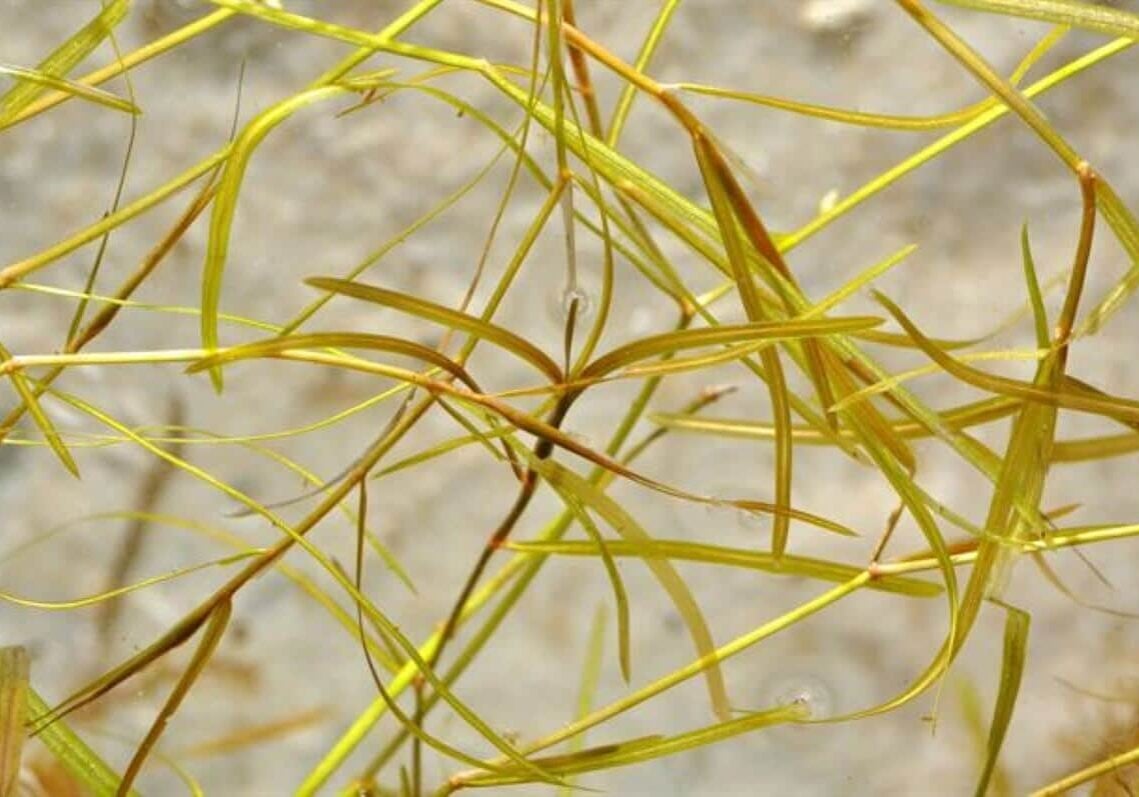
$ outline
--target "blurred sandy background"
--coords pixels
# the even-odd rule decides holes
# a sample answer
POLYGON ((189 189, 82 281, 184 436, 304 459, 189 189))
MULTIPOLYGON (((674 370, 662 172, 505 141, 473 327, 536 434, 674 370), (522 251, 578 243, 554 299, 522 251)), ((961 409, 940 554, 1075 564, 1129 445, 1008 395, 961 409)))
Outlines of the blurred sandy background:
MULTIPOLYGON (((253 159, 242 190, 222 310, 283 323, 315 296, 302 277, 345 272, 481 168, 498 149, 490 134, 437 101, 410 93, 338 120, 329 104, 302 112, 271 135, 253 159)), ((1025 300, 1016 236, 1027 219, 1041 274, 1051 276, 1070 264, 1080 205, 1076 183, 1050 151, 1015 120, 1004 119, 797 248, 788 259, 809 295, 818 297, 908 242, 921 249, 878 284, 933 335, 962 338, 987 333, 1025 300)), ((694 81, 870 111, 921 114, 953 110, 984 96, 958 65, 887 1, 688 0, 678 11, 650 71, 661 82, 694 81)), ((587 777, 581 783, 616 795, 969 794, 981 754, 961 710, 962 689, 976 689, 987 721, 997 686, 1003 616, 988 609, 940 696, 937 734, 922 717, 935 707, 932 693, 887 716, 853 724, 760 733, 658 763, 587 777)), ((281 794, 293 789, 375 693, 355 641, 276 573, 240 593, 234 630, 162 740, 173 755, 246 726, 318 710, 321 719, 262 746, 185 762, 210 794, 281 794)), ((1017 794, 1091 760, 1106 734, 1135 726, 1134 710, 1072 690, 1120 694, 1134 681, 1139 632, 1129 620, 1078 607, 1024 562, 1007 597, 1033 614, 1028 668, 1002 760, 1017 794)), ((141 116, 125 199, 141 196, 221 146, 229 133, 239 64, 246 61, 242 120, 306 85, 348 48, 237 19, 132 73, 141 116)), ((122 445, 75 449, 83 479, 71 480, 44 450, 0 448, 0 591, 59 600, 101 591, 127 522, 93 519, 12 555, 66 521, 134 508, 154 458, 122 445)), ((945 604, 869 593, 856 596, 725 664, 730 694, 739 709, 764 708, 788 684, 808 684, 838 713, 872 705, 900 691, 924 666, 945 633, 945 604)), ((414 596, 373 559, 367 589, 414 640, 445 615, 484 540, 513 498, 509 473, 466 448, 431 472, 397 474, 373 488, 371 523, 420 587, 414 596)), ((553 560, 456 692, 500 730, 533 739, 571 719, 589 622, 611 595, 597 562, 553 560)), ((0 136, 0 266, 27 257, 99 218, 111 201, 128 131, 126 116, 73 101, 0 136)), ((264 433, 301 426, 361 401, 383 384, 294 365, 231 368, 221 397, 177 366, 75 370, 58 383, 134 426, 166 423, 173 402, 182 402, 187 425, 225 434, 264 433)), ((694 96, 689 104, 757 175, 751 196, 773 229, 790 232, 806 222, 828 191, 844 196, 937 135, 872 132, 694 96)), ((93 610, 46 613, 0 603, 0 643, 31 646, 34 684, 54 701, 157 636, 226 575, 215 568, 129 597, 109 649, 101 651, 93 610)), ((1040 99, 1039 105, 1134 209, 1138 208, 1139 53, 1127 52, 1040 99)), ((465 291, 510 165, 506 159, 445 217, 395 249, 366 279, 453 305, 465 291)), ((862 563, 895 502, 882 479, 829 451, 803 449, 797 462, 794 504, 852 525, 863 538, 837 541, 799 526, 791 548, 862 563)), ((675 436, 641 461, 643 472, 706 494, 769 497, 772 451, 761 444, 675 436)), ((827 585, 680 564, 721 643, 823 592, 827 585)), ((417 26, 409 39, 506 62, 527 62, 530 29, 464 0, 451 0, 417 26)), ((1133 457, 1055 468, 1044 506, 1080 502, 1071 523, 1128 522, 1139 512, 1133 457)), ((634 688, 686 662, 693 655, 684 628, 655 582, 631 560, 622 569, 634 603, 634 688)), ((99 9, 93 0, 0 0, 0 62, 32 66, 99 9)), ((656 537, 766 546, 768 525, 692 507, 623 484, 616 493, 656 537)), ((529 260, 498 321, 559 351, 560 236, 547 234, 529 260)), ((1072 355, 1073 373, 1117 395, 1139 395, 1139 315, 1129 306, 1072 355)), ((641 99, 621 144, 627 155, 703 202, 689 143, 668 116, 641 99)), ((118 689, 103 716, 79 725, 112 763, 122 766, 172 683, 170 673, 118 689)), ((0 295, 0 341, 15 354, 47 353, 61 345, 72 302, 9 290, 0 295)), ((386 404, 327 429, 270 444, 326 479, 340 472, 391 414, 386 404)), ((302 491, 301 480, 252 451, 198 444, 183 451, 188 460, 264 501, 302 491)), ((712 721, 703 684, 697 679, 590 735, 591 743, 692 728, 712 721)), ((1110 591, 1070 552, 1052 560, 1068 585, 1086 600, 1136 612, 1133 548, 1124 542, 1086 552, 1115 587, 1110 591)), ((930 5, 1007 75, 1048 27, 930 5)), ((169 483, 156 510, 218 525, 257 545, 276 539, 263 520, 228 518, 232 502, 181 473, 169 483)), ((171 349, 198 346, 196 317, 127 310, 91 350, 171 349)), ((580 28, 632 61, 659 3, 577 0, 580 28)), ((933 444, 919 445, 922 484, 945 503, 982 522, 990 486, 933 444)), ((113 234, 98 286, 108 291, 129 273, 190 200, 188 192, 113 234)), ((622 262, 608 346, 672 326, 672 311, 622 262)), ((137 298, 146 302, 195 305, 207 227, 200 221, 137 298)), ((770 418, 765 393, 736 367, 662 388, 653 408, 676 410, 711 380, 745 386, 711 414, 770 418)), ((216 542, 155 524, 131 580, 224 554, 216 542)), ((197 17, 209 7, 189 0, 138 0, 117 35, 124 53, 197 17)), ((346 300, 334 302, 312 328, 382 331, 436 344, 439 330, 346 300)), ((572 412, 566 427, 600 445, 635 389, 620 385, 594 390, 572 412)), ((290 1, 286 8, 376 30, 408 6, 394 0, 290 1)), ((488 263, 498 275, 543 196, 524 178, 488 263)), ((1104 225, 1098 232, 1086 305, 1094 303, 1129 265, 1104 225)), ((513 127, 520 114, 484 82, 460 76, 441 83, 513 127)), ((89 246, 33 276, 36 283, 79 289, 95 253, 89 246)), ((490 390, 525 383, 525 369, 485 349, 471 367, 490 390)), ((345 564, 352 559, 351 526, 340 518, 318 527, 311 539, 345 564)), ((952 382, 926 379, 913 386, 938 407, 977 395, 952 382)), ((610 615, 599 702, 622 696, 610 615)), ((398 454, 457 433, 447 416, 435 413, 398 454)), ((139 786, 147 794, 180 793, 171 771, 152 759, 139 786)), ((1032 75, 1089 50, 1097 38, 1071 33, 1032 75)), ((44 403, 61 428, 77 433, 108 431, 57 402, 44 403)), ((487 747, 441 712, 430 727, 481 756, 487 747)), ((544 492, 515 534, 525 540, 559 509, 544 492)), ((662 236, 697 285, 711 288, 716 280, 662 236)), ((582 234, 583 280, 597 280, 597 246, 582 234)), ((1030 323, 1022 322, 991 348, 1031 345, 1030 323)), ((1104 424, 1063 417, 1061 436, 1108 430, 1104 424)), ((603 108, 611 108, 621 86, 595 68, 603 108)), ((895 551, 922 547, 916 527, 903 520, 895 551)), ((381 743, 376 733, 342 772, 354 773, 381 743)), ((1008 424, 993 424, 979 436, 1001 448, 1008 424)), ((881 312, 869 297, 856 297, 843 312, 881 312)), ((921 359, 884 352, 890 368, 914 367, 921 359)), ((548 137, 538 134, 533 149, 552 167, 548 137)), ((428 783, 455 770, 429 759, 428 783)), ((288 562, 330 584, 302 555, 288 562)), ((104 46, 86 68, 113 57, 104 46)), ((256 336, 230 327, 227 341, 256 336)), ((729 300, 721 318, 739 317, 729 300)))

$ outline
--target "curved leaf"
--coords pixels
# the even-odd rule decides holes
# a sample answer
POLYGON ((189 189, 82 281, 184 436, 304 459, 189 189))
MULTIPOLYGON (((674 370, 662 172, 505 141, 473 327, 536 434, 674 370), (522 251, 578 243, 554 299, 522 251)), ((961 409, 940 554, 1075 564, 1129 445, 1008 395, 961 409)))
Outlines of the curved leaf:
POLYGON ((317 277, 304 280, 306 284, 324 290, 399 310, 472 335, 492 342, 532 365, 547 376, 552 382, 559 383, 563 378, 562 370, 551 358, 530 342, 510 331, 476 317, 406 294, 388 290, 362 283, 328 277, 317 277))
MULTIPOLYGON (((348 90, 339 86, 321 86, 292 96, 262 112, 247 125, 230 150, 212 207, 206 256, 203 268, 201 295, 201 336, 204 349, 213 350, 218 347, 218 315, 222 282, 238 195, 249 160, 260 143, 274 128, 297 111, 311 104, 345 94, 348 90)), ((215 368, 209 372, 216 389, 223 387, 220 370, 215 368)))
POLYGON ((946 371, 961 380, 984 390, 1006 396, 1044 405, 1104 416, 1125 422, 1139 422, 1139 402, 1124 399, 1106 394, 1100 397, 1062 385, 1055 390, 1047 390, 1022 381, 988 374, 963 364, 939 350, 931 341, 922 334, 897 305, 880 293, 874 292, 876 297, 927 355, 946 371))
POLYGON ((845 333, 873 328, 883 322, 881 318, 867 316, 849 318, 775 321, 761 321, 745 324, 681 330, 650 336, 619 347, 600 356, 583 369, 579 377, 584 379, 601 377, 617 369, 645 359, 684 350, 709 346, 756 342, 764 340, 777 341, 845 333))
MULTIPOLYGON (((125 17, 129 9, 129 0, 113 0, 104 4, 102 10, 82 28, 62 44, 38 65, 37 73, 43 76, 61 78, 65 76, 102 43, 125 17)), ((18 82, 0 98, 0 130, 4 127, 48 87, 42 82, 26 82, 18 82)))
MULTIPOLYGON (((531 465, 552 485, 567 492, 598 513, 622 537, 643 544, 651 543, 652 538, 635 519, 615 501, 588 481, 550 459, 532 458, 531 465)), ((646 564, 673 601, 678 612, 687 626, 697 652, 702 658, 711 655, 714 649, 711 635, 699 607, 683 580, 667 560, 659 557, 645 558, 646 564)), ((724 721, 731 713, 722 674, 717 664, 713 662, 704 673, 714 713, 724 721)))
POLYGON ((462 366, 435 350, 412 341, 391 336, 361 333, 332 332, 289 335, 226 348, 212 355, 203 358, 186 369, 187 373, 195 373, 241 360, 271 357, 290 350, 337 348, 355 348, 384 351, 416 358, 445 370, 476 392, 483 391, 462 366))

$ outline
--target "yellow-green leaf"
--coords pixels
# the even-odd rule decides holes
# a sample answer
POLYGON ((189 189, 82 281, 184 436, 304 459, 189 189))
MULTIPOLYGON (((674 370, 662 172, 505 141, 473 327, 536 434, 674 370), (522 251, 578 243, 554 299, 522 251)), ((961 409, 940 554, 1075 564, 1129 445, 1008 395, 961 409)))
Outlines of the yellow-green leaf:
POLYGON ((961 380, 987 391, 1039 404, 1101 415, 1126 422, 1139 422, 1139 402, 1104 394, 1101 398, 1063 386, 1055 390, 1048 390, 1017 380, 992 375, 967 366, 938 350, 894 303, 880 293, 875 292, 876 297, 903 327, 923 352, 949 373, 961 380))
MULTIPOLYGON (((56 758, 68 773, 96 797, 118 797, 121 779, 68 725, 65 720, 51 717, 51 709, 34 689, 29 687, 27 694, 27 716, 35 725, 37 738, 56 758), (46 718, 50 718, 50 722, 42 722, 46 718)), ((128 797, 139 797, 134 790, 129 790, 128 797)))
POLYGON ((938 0, 944 4, 1086 29, 1109 35, 1139 39, 1139 14, 1102 5, 1074 0, 938 0))
POLYGON ((107 107, 134 115, 141 114, 141 110, 133 103, 109 92, 39 71, 8 64, 0 64, 0 75, 8 75, 17 80, 42 85, 89 101, 107 107))
POLYGON ((840 334, 873 328, 883 322, 881 318, 864 316, 846 318, 806 320, 794 319, 783 321, 760 321, 746 324, 682 330, 650 336, 619 347, 598 357, 581 372, 580 379, 598 378, 630 364, 660 355, 699 347, 794 339, 806 337, 840 334))
MULTIPOLYGON (((543 555, 596 556, 605 553, 613 557, 663 558, 758 570, 789 576, 844 583, 863 572, 865 568, 819 559, 787 554, 778 560, 770 553, 715 545, 672 540, 654 539, 645 543, 632 540, 606 540, 602 552, 594 541, 508 542, 505 547, 516 551, 543 555)), ((866 588, 916 597, 934 597, 944 592, 940 585, 922 580, 883 576, 870 581, 866 588)))
POLYGON ((483 391, 462 366, 435 350, 409 340, 389 336, 364 333, 332 332, 290 335, 226 348, 193 364, 186 369, 188 373, 195 373, 241 360, 271 357, 285 351, 309 349, 340 348, 356 348, 389 352, 419 359, 443 369, 460 380, 477 393, 483 391))
MULTIPOLYGON (((213 350, 218 347, 218 317, 222 283, 238 196, 248 163, 258 145, 274 128, 297 111, 311 104, 345 94, 348 90, 339 86, 322 86, 296 94, 264 111, 248 123, 230 150, 212 208, 206 256, 202 276, 201 303, 201 334, 204 349, 213 350)), ((220 369, 210 371, 215 388, 220 390, 222 385, 220 369)))
MULTIPOLYGON (((36 73, 50 77, 64 77, 106 39, 126 15, 129 9, 129 0, 113 0, 104 4, 102 10, 82 28, 61 45, 39 64, 36 73)), ((48 87, 42 82, 19 81, 0 98, 0 129, 6 126, 8 122, 33 101, 48 87)))
MULTIPOLYGON (((5 369, 12 384, 49 446, 67 470, 75 477, 79 476, 78 467, 51 420, 44 411, 35 393, 29 384, 26 376, 18 370, 9 367, 5 369)), ((6 348, 0 345, 0 360, 9 361, 13 358, 6 348)))
MULTIPOLYGON (((651 542, 652 538, 636 520, 615 501, 586 480, 552 460, 534 458, 531 465, 551 484, 566 491, 598 513, 621 537, 644 544, 651 542)), ((645 562, 674 602, 678 612, 687 626, 699 656, 709 656, 714 650, 711 634, 701 611, 683 580, 667 560, 660 557, 648 557, 645 562)), ((723 720, 730 716, 730 709, 721 671, 714 663, 705 674, 714 713, 723 720)))
POLYGON ((0 796, 16 795, 16 786, 21 765, 22 751, 26 733, 25 726, 27 695, 29 684, 29 659, 26 649, 21 646, 0 647, 0 796))
POLYGON ((975 797, 987 797, 989 784, 995 770, 1001 749, 1014 709, 1025 664, 1030 618, 1026 612, 1006 605, 1006 618, 1000 683, 988 740, 985 763, 975 791, 975 797))
POLYGON ((324 290, 399 310, 434 322, 452 329, 460 330, 489 341, 512 353, 535 367, 555 383, 561 382, 563 378, 562 370, 551 358, 527 340, 504 328, 478 318, 411 295, 384 289, 362 283, 328 277, 318 277, 306 279, 306 284, 324 290))

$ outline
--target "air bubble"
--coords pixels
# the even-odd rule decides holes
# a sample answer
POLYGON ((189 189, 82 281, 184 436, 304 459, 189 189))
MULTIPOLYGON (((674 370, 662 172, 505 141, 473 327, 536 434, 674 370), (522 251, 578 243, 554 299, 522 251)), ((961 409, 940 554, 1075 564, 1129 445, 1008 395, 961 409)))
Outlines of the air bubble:
POLYGON ((832 188, 820 198, 818 205, 818 213, 823 214, 829 213, 835 208, 840 198, 840 194, 837 188, 832 188))
POLYGON ((727 531, 734 524, 737 530, 753 535, 769 528, 769 516, 760 511, 741 508, 733 503, 748 495, 749 488, 733 483, 712 492, 708 497, 712 500, 704 506, 718 528, 727 531))
POLYGON ((577 305, 574 318, 578 323, 590 317, 593 307, 592 296, 579 286, 574 286, 563 289, 560 299, 562 321, 569 321, 571 308, 576 300, 577 305))
POLYGON ((810 674, 799 674, 781 677, 772 683, 768 691, 768 703, 775 706, 799 705, 805 708, 809 718, 815 720, 824 719, 834 713, 834 700, 832 690, 822 679, 810 674))
POLYGON ((842 35, 844 39, 850 39, 850 32, 868 24, 875 11, 873 3, 868 0, 810 0, 801 6, 800 19, 802 24, 813 33, 823 35, 842 35))

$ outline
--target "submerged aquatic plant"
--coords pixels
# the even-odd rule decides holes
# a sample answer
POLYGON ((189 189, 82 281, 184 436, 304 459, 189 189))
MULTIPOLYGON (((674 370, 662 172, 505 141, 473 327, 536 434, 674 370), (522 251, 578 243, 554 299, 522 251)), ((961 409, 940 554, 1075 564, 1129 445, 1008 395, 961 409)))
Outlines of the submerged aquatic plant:
MULTIPOLYGON (((48 600, 0 590, 21 624, 16 641, 47 650, 55 641, 37 625, 42 611, 101 607, 96 632, 103 648, 74 683, 43 682, 22 652, 0 660, 0 786, 14 788, 24 728, 87 791, 127 794, 159 759, 196 791, 195 759, 323 731, 296 793, 447 794, 467 788, 538 784, 570 790, 582 775, 648 762, 790 723, 810 732, 917 706, 938 715, 940 687, 989 613, 1005 618, 1001 662, 979 762, 965 762, 980 794, 1008 787, 1001 756, 1025 677, 1033 609, 1008 592, 1012 565, 1028 558, 1065 597, 1088 604, 1052 567, 1057 552, 1132 538, 1139 525, 1124 521, 1062 526, 1078 505, 1048 506, 1047 479, 1057 463, 1112 467, 1139 449, 1139 402, 1080 377, 1080 355, 1139 287, 1139 226, 1106 171, 1077 151, 1035 101, 1131 48, 1139 31, 1135 13, 1071 0, 953 0, 946 4, 1052 24, 1006 78, 923 1, 896 0, 890 12, 912 18, 914 38, 938 46, 987 92, 978 103, 934 116, 873 113, 695 82, 661 82, 651 67, 681 4, 665 0, 631 63, 579 19, 572 0, 480 0, 469 7, 419 0, 375 32, 347 21, 331 5, 312 18, 279 3, 215 0, 199 16, 132 49, 121 46, 115 30, 141 9, 113 0, 37 65, 3 66, 12 86, 0 99, 0 136, 15 136, 66 104, 130 119, 126 156, 110 208, 98 220, 0 268, 0 288, 24 300, 72 301, 54 351, 0 350, 16 404, 0 422, 4 443, 32 447, 78 477, 91 450, 136 450, 150 462, 129 508, 82 519, 85 534, 125 519, 132 525, 95 594, 48 600), (916 257, 920 240, 888 254, 847 251, 858 269, 820 297, 794 263, 795 250, 1003 118, 1027 127, 1070 173, 1071 202, 1082 208, 1061 278, 1040 283, 1028 224, 1019 235, 1024 294, 1005 298, 1009 322, 976 339, 939 338, 880 282, 916 257), (301 285, 309 298, 297 313, 255 302, 233 315, 225 277, 242 268, 240 206, 254 183, 279 177, 259 166, 282 127, 333 119, 346 130, 404 102, 399 123, 440 102, 498 149, 472 177, 346 271, 322 261, 299 273, 263 268, 268 293, 301 285), (194 164, 128 200, 137 117, 148 110, 131 77, 144 67, 163 70, 167 94, 179 93, 171 57, 228 30, 272 31, 292 46, 318 38, 354 48, 310 82, 249 114, 234 111, 232 134, 194 164), (259 577, 279 573, 320 606, 326 626, 304 629, 316 645, 349 639, 356 653, 321 662, 314 683, 367 683, 372 695, 345 720, 320 707, 280 715, 277 694, 261 695, 256 720, 193 745, 162 747, 166 725, 192 706, 209 676, 225 671, 227 643, 278 621, 250 596, 259 577), (756 200, 751 171, 697 109, 727 101, 741 114, 760 107, 829 124, 924 135, 920 149, 842 196, 831 196, 796 230, 776 232, 756 200), (883 617, 901 616, 931 598, 944 604, 940 641, 922 641, 926 664, 903 683, 884 678, 874 700, 836 694, 824 679, 788 677, 752 706, 732 688, 734 659, 806 630, 815 615, 843 612, 866 628, 851 598, 872 593, 883 617), (582 559, 602 576, 557 610, 590 626, 581 666, 561 659, 551 679, 577 690, 577 716, 539 735, 507 733, 487 702, 465 689, 467 670, 483 663, 504 690, 518 674, 496 664, 496 645, 552 566, 582 559), (476 500, 498 514, 491 527, 425 528, 426 507, 410 523, 439 568, 411 567, 375 524, 392 511, 389 487, 418 480, 447 502, 470 502, 452 461, 492 472, 496 488, 476 500), (725 630, 689 571, 692 562, 766 585, 811 584, 812 595, 785 609, 761 605, 745 630, 725 630), (500 163, 508 172, 473 247, 411 270, 398 263, 403 242, 424 239, 473 189, 490 181, 500 163), (682 662, 642 682, 636 630, 643 603, 629 560, 644 564, 688 639, 682 662), (298 368, 317 394, 354 372, 365 398, 292 428, 255 432, 262 406, 285 393, 298 368), (845 521, 866 499, 840 484, 827 486, 823 511, 795 501, 822 456, 860 469, 891 495, 878 530, 845 521), (662 111, 695 182, 686 188, 652 173, 637 145, 636 102, 662 111), (168 407, 160 425, 139 425, 101 389, 70 374, 148 367, 147 403, 168 407), (450 46, 431 23, 475 8, 529 57, 503 59, 450 46), (708 716, 646 734, 619 735, 626 712, 675 700, 679 686, 698 679, 707 697, 708 716), (193 532, 222 551, 205 561, 182 557, 168 573, 131 581, 143 547, 163 527, 193 532), (741 488, 711 493, 700 457, 727 437, 769 450, 772 466, 739 475, 741 488), (132 624, 122 600, 185 584, 159 634, 123 657, 114 636, 132 624), (679 517, 692 506, 757 518, 744 545, 693 528, 669 538, 654 528, 662 506, 679 517), (299 474, 306 487, 284 502, 258 495, 203 451, 246 451, 258 472, 299 474), (986 517, 939 494, 919 445, 935 447, 985 487, 986 517), (195 231, 203 241, 194 295, 167 302, 142 300, 195 231), (125 686, 144 682, 161 694, 113 767, 102 735, 122 736, 125 686), (339 474, 322 481, 297 460, 351 423, 359 448, 338 453, 339 474), (192 481, 241 508, 162 513, 163 492, 192 481), (968 404, 933 404, 911 382, 935 375, 981 394, 968 404), (156 345, 127 346, 117 328, 149 313, 169 322, 156 345), (1105 288, 1092 244, 1112 237, 1130 265, 1105 288), (1028 308, 1034 346, 986 350, 1028 308), (133 271, 116 270, 118 236, 136 232, 149 246, 133 271), (1113 434, 1061 437, 1064 419, 1077 413, 1117 426, 1113 434), (538 284, 558 306, 556 336, 531 325, 538 284), (214 400, 243 432, 202 428, 188 421, 214 400), (1055 57, 1073 27, 1108 36, 1065 60, 1055 57), (352 544, 312 533, 337 513, 353 528, 352 544), (430 273, 461 268, 460 295, 431 290, 430 273), (407 617, 407 600, 445 607, 433 624, 407 617), (375 564, 421 597, 375 589, 375 564), (992 362, 1034 363, 1030 379, 995 373, 992 362), (80 76, 77 67, 102 48, 112 53, 105 66, 80 76), (612 666, 624 682, 608 703, 601 684, 612 666), (441 561, 475 551, 456 581, 441 561), (626 321, 646 306, 659 307, 631 335, 626 321), (63 265, 94 248, 79 279, 63 265), (225 576, 205 589, 190 574, 220 570, 225 576), (1059 313, 1048 313, 1048 294, 1063 285, 1059 313), (523 229, 511 229, 509 210, 529 212, 523 229), (63 411, 90 424, 80 429, 58 422, 63 411), (986 427, 1003 420, 1009 432, 996 442, 986 427), (39 695, 75 689, 50 708, 39 695), (894 367, 907 354, 923 364, 909 371, 894 367), (192 335, 174 321, 196 316, 192 335)), ((1134 763, 1139 751, 1118 751, 1040 790, 1052 794, 1134 763)), ((261 219, 281 240, 301 240, 305 220, 261 219)), ((36 529, 9 560, 58 542, 55 531, 36 529)), ((321 181, 326 151, 311 149, 298 179, 321 181)), ((290 663, 259 660, 266 672, 290 663)))

